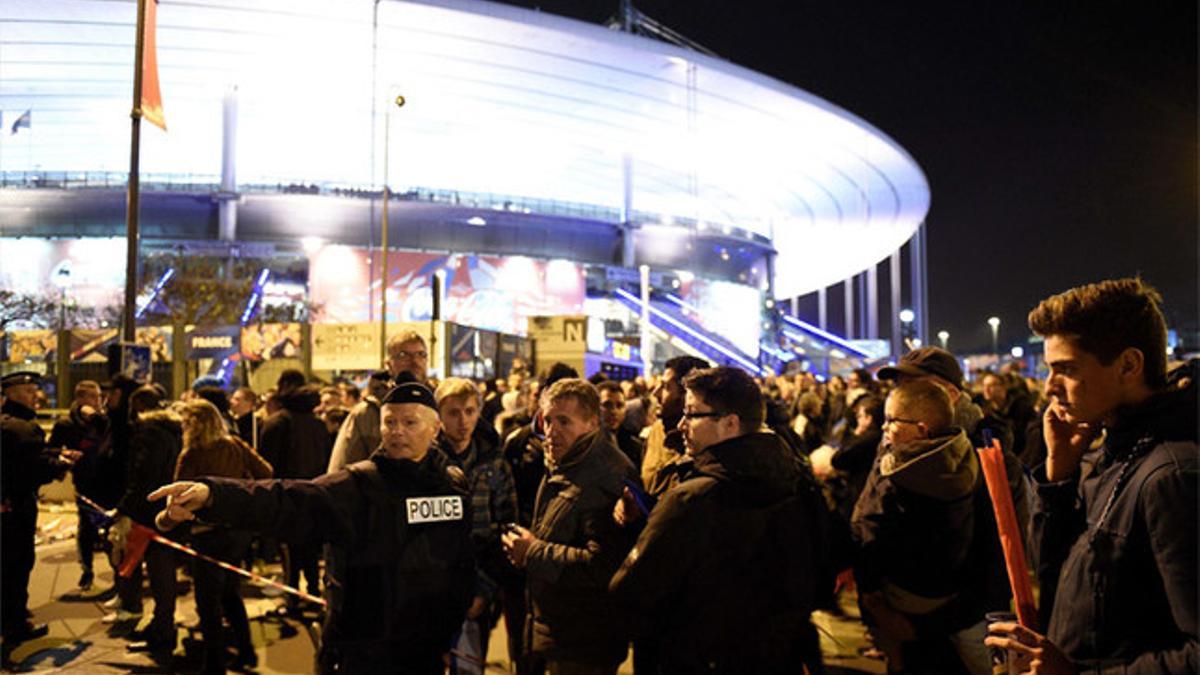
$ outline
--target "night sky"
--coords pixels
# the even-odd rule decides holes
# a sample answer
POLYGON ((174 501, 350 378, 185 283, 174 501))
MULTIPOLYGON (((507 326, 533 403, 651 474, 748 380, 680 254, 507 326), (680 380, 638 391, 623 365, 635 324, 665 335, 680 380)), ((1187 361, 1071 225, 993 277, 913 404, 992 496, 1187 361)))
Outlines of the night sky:
MULTIPOLYGON (((791 83, 848 110, 877 126, 910 152, 927 175, 933 200, 928 214, 930 333, 947 329, 954 351, 989 350, 988 315, 1002 318, 1000 343, 1014 344, 1028 336, 1024 318, 1039 299, 1081 283, 1139 273, 1163 293, 1170 327, 1198 331, 1197 106, 1197 7, 1195 2, 865 2, 858 0, 815 2, 767 2, 760 0, 640 0, 638 9, 731 61, 791 83)), ((600 23, 616 12, 617 0, 545 0, 508 3, 600 23)))

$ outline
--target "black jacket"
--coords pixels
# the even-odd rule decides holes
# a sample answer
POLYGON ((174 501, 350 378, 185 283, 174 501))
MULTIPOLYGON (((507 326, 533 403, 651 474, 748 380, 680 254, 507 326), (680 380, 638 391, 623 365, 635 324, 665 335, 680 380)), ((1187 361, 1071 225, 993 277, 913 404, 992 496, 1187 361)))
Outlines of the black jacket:
POLYGON ((974 449, 963 430, 954 429, 951 433, 933 438, 894 446, 883 445, 873 475, 856 504, 851 523, 853 534, 860 548, 859 560, 855 567, 856 578, 862 593, 890 589, 896 595, 922 599, 922 603, 907 606, 893 601, 893 608, 912 614, 925 614, 935 605, 944 605, 962 591, 968 558, 976 528, 974 520, 974 495, 981 479, 980 465, 974 449))
POLYGON ((1198 584, 1197 528, 1200 451, 1197 440, 1197 390, 1195 382, 1187 390, 1158 394, 1137 408, 1123 411, 1109 429, 1102 448, 1086 461, 1079 477, 1055 483, 1045 483, 1044 468, 1036 472, 1038 499, 1034 522, 1038 569, 1043 589, 1056 588, 1047 636, 1074 660, 1081 672, 1175 673, 1200 671, 1197 612, 1198 584))
POLYGON ((609 433, 598 431, 582 436, 543 480, 536 499, 532 531, 537 540, 530 547, 525 558, 531 613, 527 629, 533 633, 528 643, 533 652, 549 660, 562 660, 615 667, 627 656, 628 630, 618 622, 615 607, 607 592, 609 581, 632 544, 632 536, 613 523, 612 510, 623 492, 625 479, 638 483, 638 473, 626 456, 613 446, 609 433))
POLYGON ((281 393, 278 398, 283 409, 272 415, 263 423, 258 451, 260 455, 273 466, 276 478, 313 478, 325 472, 328 465, 332 441, 326 425, 312 413, 320 401, 319 391, 315 386, 307 385, 294 390, 281 393))
POLYGON ((205 479, 212 489, 211 506, 196 513, 201 519, 273 535, 288 541, 327 542, 327 608, 318 663, 321 672, 369 673, 382 672, 426 672, 431 657, 448 651, 452 634, 459 628, 475 588, 475 570, 472 552, 470 502, 463 472, 449 465, 443 453, 432 448, 420 463, 390 459, 377 452, 371 458, 310 481, 205 479))
POLYGON ((44 431, 35 423, 36 414, 33 410, 10 399, 5 401, 0 411, 0 493, 4 511, 12 510, 37 513, 37 490, 41 486, 65 475, 66 465, 59 461, 56 454, 46 451, 44 431))
POLYGON ((509 465, 513 476, 518 503, 518 524, 528 527, 532 524, 534 504, 539 486, 546 472, 543 457, 543 438, 534 433, 533 421, 512 431, 504 441, 503 450, 504 459, 509 465))
POLYGON ((632 616, 637 633, 661 639, 660 664, 663 673, 698 672, 794 673, 800 671, 805 634, 813 635, 809 617, 814 601, 818 549, 823 545, 817 532, 816 492, 805 494, 803 473, 793 452, 774 433, 762 432, 737 437, 711 447, 695 457, 692 474, 662 498, 649 517, 648 523, 609 586, 615 597, 632 616))
POLYGON ((67 415, 56 421, 52 429, 47 445, 52 448, 67 447, 81 452, 82 456, 76 461, 71 470, 76 491, 90 497, 95 493, 100 478, 99 451, 107 429, 107 417, 99 411, 87 417, 82 413, 81 406, 77 403, 72 405, 67 415))
POLYGON ((130 465, 124 493, 116 507, 121 513, 144 525, 153 526, 156 514, 161 508, 161 504, 146 502, 146 495, 159 487, 172 482, 177 462, 182 446, 182 433, 179 419, 167 411, 155 411, 141 414, 139 420, 133 424, 130 440, 130 465))

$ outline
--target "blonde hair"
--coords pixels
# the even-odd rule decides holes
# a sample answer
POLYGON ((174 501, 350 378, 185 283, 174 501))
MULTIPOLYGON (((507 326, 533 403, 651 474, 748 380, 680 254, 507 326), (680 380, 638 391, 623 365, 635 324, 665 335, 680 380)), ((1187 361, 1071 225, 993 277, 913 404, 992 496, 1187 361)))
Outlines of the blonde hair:
POLYGON ((435 400, 439 408, 445 399, 452 398, 462 398, 473 397, 478 405, 480 397, 478 389, 474 383, 468 379, 456 377, 450 377, 442 381, 438 386, 435 392, 435 400))
POLYGON ((219 411, 212 403, 204 399, 192 399, 181 404, 178 411, 181 417, 191 421, 192 425, 185 429, 184 436, 184 448, 194 448, 208 446, 222 440, 227 434, 227 429, 219 411))

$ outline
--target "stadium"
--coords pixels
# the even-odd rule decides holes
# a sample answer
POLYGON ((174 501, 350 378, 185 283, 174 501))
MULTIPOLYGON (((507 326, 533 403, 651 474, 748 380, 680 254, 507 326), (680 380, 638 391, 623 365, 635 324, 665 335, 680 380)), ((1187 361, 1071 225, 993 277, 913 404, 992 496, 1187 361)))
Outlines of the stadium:
MULTIPOLYGON (((640 369, 680 350, 763 373, 796 365, 826 373, 899 351, 900 319, 892 318, 893 345, 879 345, 880 270, 888 270, 889 316, 905 305, 915 312, 903 329, 925 340, 923 229, 931 192, 918 163, 880 129, 811 93, 672 41, 494 3, 447 0, 356 2, 198 0, 158 4, 157 57, 168 132, 144 125, 141 137, 141 320, 148 325, 171 323, 161 296, 180 276, 175 261, 190 257, 233 261, 215 274, 234 275, 249 289, 239 321, 244 328, 272 304, 303 303, 306 345, 321 325, 378 324, 386 286, 386 320, 396 326, 442 319, 447 373, 466 344, 472 375, 500 372, 505 336, 529 336, 529 317, 586 316, 587 369, 640 369), (827 295, 837 286, 847 319, 837 331, 826 319, 827 295), (796 318, 796 297, 818 296, 819 320, 796 318)), ((94 307, 118 302, 124 282, 125 207, 136 2, 11 0, 0 7, 0 196, 0 287, 27 293, 51 292, 94 307)), ((526 348, 517 338, 508 358, 526 348)))

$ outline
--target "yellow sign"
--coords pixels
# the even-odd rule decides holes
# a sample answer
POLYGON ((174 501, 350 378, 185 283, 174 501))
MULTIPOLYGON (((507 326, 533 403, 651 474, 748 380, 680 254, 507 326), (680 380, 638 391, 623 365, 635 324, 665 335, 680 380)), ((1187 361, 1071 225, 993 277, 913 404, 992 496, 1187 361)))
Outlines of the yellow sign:
POLYGON ((380 355, 380 325, 376 323, 353 323, 349 324, 312 324, 312 370, 372 370, 381 368, 380 355))

